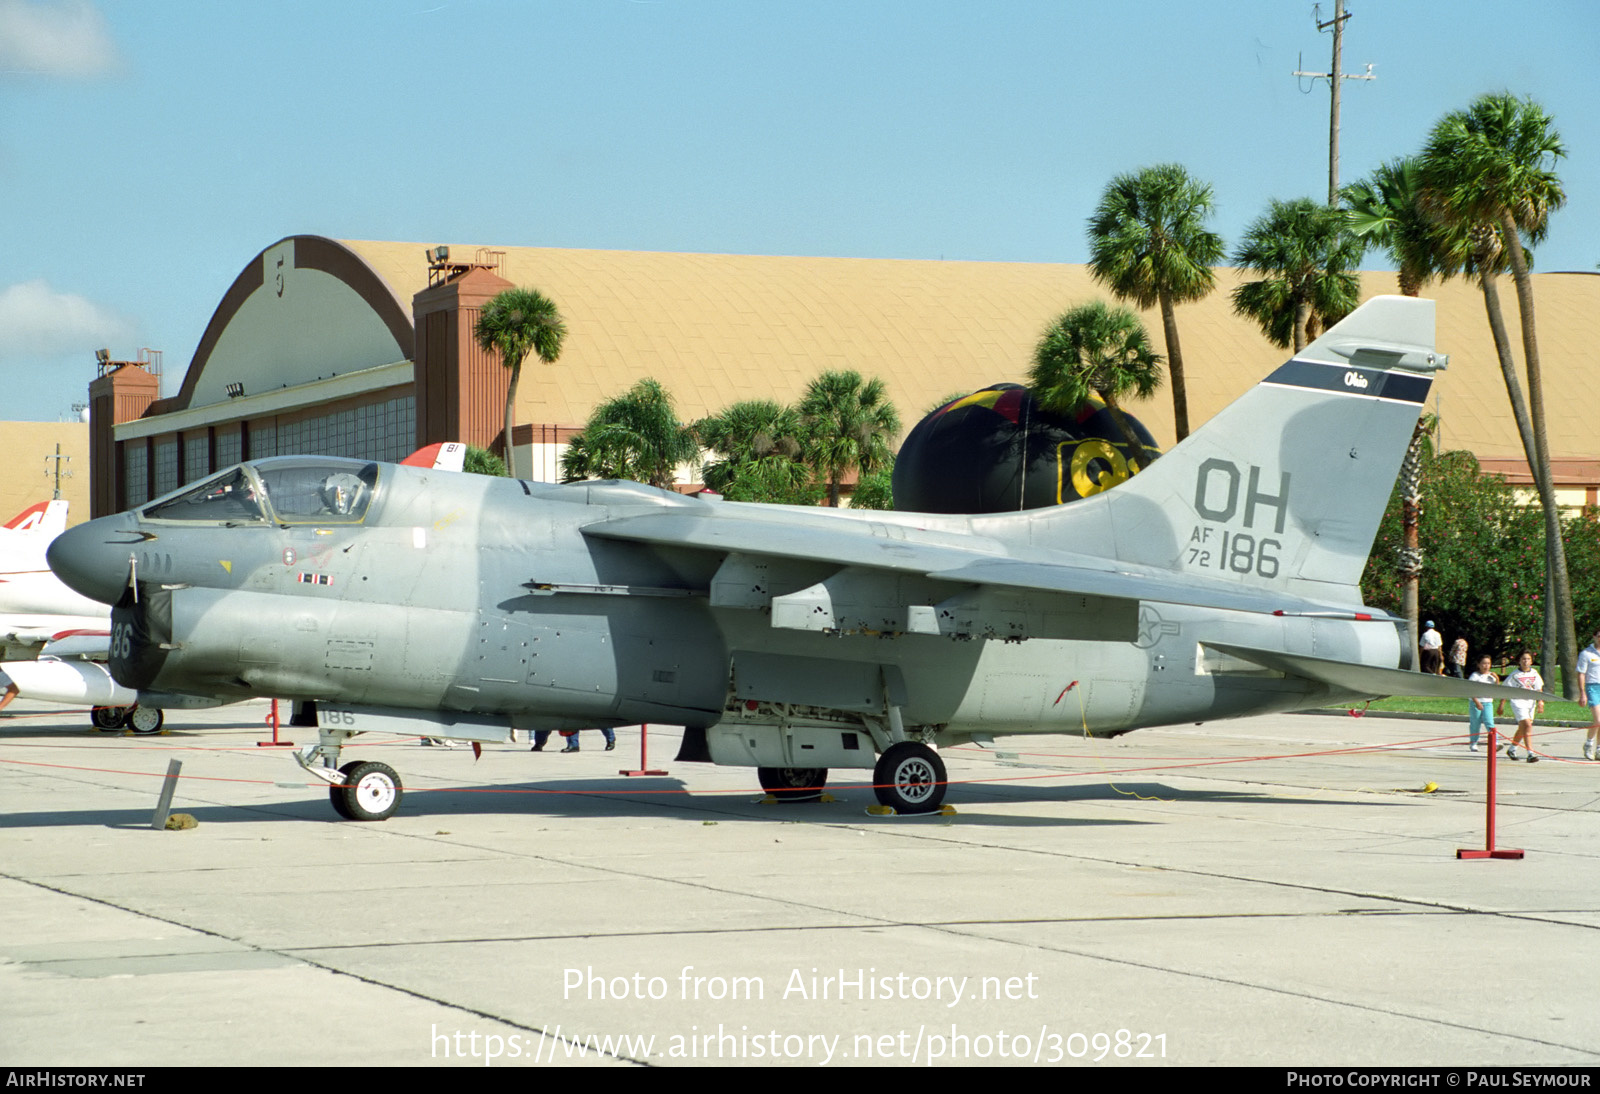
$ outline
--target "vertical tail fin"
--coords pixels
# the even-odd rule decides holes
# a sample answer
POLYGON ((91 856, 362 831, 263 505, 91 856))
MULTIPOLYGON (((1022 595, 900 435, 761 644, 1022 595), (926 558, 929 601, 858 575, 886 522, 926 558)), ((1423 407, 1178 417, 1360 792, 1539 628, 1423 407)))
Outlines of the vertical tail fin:
POLYGON ((47 540, 52 539, 65 529, 69 502, 62 499, 55 499, 50 501, 35 503, 5 523, 4 527, 19 533, 37 535, 47 540))
POLYGON ((1289 589, 1306 596, 1351 600, 1435 372, 1448 360, 1434 352, 1434 302, 1400 296, 1370 299, 1141 473, 1100 495, 1051 509, 984 520, 983 529, 1012 540, 1022 533, 1035 545, 1099 555, 1258 586, 1289 589))
POLYGON ((458 472, 463 471, 467 445, 461 442, 442 442, 428 445, 414 452, 401 461, 402 465, 413 466, 458 472))

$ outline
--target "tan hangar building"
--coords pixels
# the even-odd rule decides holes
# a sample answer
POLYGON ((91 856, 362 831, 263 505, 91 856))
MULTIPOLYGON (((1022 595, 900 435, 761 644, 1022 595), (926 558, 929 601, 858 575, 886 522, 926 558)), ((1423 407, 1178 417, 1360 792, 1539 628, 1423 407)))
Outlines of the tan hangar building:
MULTIPOLYGON (((848 368, 883 378, 907 428, 944 395, 1024 377, 1033 347, 1046 324, 1066 308, 1106 294, 1083 265, 689 254, 450 245, 444 258, 431 245, 293 236, 266 247, 228 286, 175 393, 160 398, 157 378, 136 362, 107 361, 90 387, 90 451, 94 515, 130 507, 239 460, 294 452, 396 460, 422 444, 455 439, 499 450, 508 371, 471 339, 481 304, 508 286, 533 286, 557 302, 569 331, 556 364, 525 363, 516 408, 519 465, 554 480, 562 443, 598 403, 648 376, 663 382, 686 422, 748 397, 793 402, 819 371, 848 368)), ((1590 424, 1589 360, 1600 340, 1600 275, 1551 273, 1535 276, 1551 448, 1565 505, 1594 503, 1600 480, 1600 436, 1590 424)), ((1467 448, 1515 481, 1528 479, 1486 323, 1481 292, 1461 278, 1423 291, 1438 301, 1438 346, 1452 358, 1429 403, 1441 416, 1444 447, 1467 448)), ((1192 423, 1202 423, 1287 357, 1229 305, 1240 272, 1219 268, 1217 293, 1177 311, 1188 375, 1192 423)), ((1133 408, 1165 448, 1173 439, 1170 397, 1164 393, 1133 408)), ((1363 297, 1396 291, 1393 273, 1364 273, 1363 297)), ((1515 295, 1503 281, 1507 323, 1516 331, 1515 295)), ((1157 349, 1162 350, 1159 314, 1143 315, 1157 349)))

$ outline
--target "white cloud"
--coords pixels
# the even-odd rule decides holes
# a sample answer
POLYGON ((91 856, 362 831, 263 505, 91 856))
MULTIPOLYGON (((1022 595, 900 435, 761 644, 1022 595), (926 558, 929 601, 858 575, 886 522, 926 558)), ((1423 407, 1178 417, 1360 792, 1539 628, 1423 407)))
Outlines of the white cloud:
POLYGON ((28 74, 71 77, 96 75, 109 69, 115 60, 116 52, 101 13, 87 0, 0 0, 0 74, 28 74))
POLYGON ((43 280, 34 280, 9 286, 0 291, 0 361, 14 361, 25 358, 59 357, 82 354, 85 360, 91 360, 94 349, 133 341, 135 329, 130 322, 78 295, 55 291, 43 280))

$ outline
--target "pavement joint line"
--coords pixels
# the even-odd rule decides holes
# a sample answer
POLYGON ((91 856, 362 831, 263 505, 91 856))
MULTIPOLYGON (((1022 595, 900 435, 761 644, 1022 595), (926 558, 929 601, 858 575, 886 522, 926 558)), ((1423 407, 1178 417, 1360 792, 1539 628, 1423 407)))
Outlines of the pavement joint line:
MULTIPOLYGON (((1435 916, 1445 917, 1468 914, 1445 910, 1383 909, 1339 909, 1330 911, 1168 915, 1041 917, 924 921, 795 924, 705 929, 576 932, 564 934, 440 938, 282 947, 272 952, 289 955, 303 951, 320 953, 465 945, 492 945, 535 942, 559 942, 580 940, 711 937, 733 934, 749 935, 806 932, 839 932, 935 929, 944 928, 1160 922, 1169 923, 1270 919, 1309 919, 1380 915, 1414 917, 1435 916)), ((1539 921, 1561 925, 1563 921, 1539 921)))
MULTIPOLYGON (((457 1012, 558 1041, 571 1042, 568 1038, 557 1037, 547 1030, 456 1002, 325 963, 280 948, 260 945, 214 930, 185 923, 169 917, 126 906, 107 899, 46 884, 33 879, 0 872, 0 878, 15 881, 64 896, 83 900, 146 919, 238 945, 251 952, 283 957, 326 972, 404 995, 457 1012)), ((657 1066, 646 1060, 638 1060, 615 1053, 604 1053, 595 1047, 595 1057, 607 1057, 642 1066, 657 1066)))
MULTIPOLYGON (((1503 1038, 1513 1038, 1524 1043, 1565 1050, 1600 1059, 1600 1050, 1548 1040, 1542 1038, 1402 1011, 1389 1008, 1210 973, 1199 972, 1125 958, 1100 954, 1032 940, 1028 943, 1036 948, 1092 960, 1102 960, 1109 963, 1270 993, 1400 1019, 1503 1038)), ((958 935, 976 935, 993 942, 1021 945, 1014 940, 945 928, 950 933, 958 935)))
MULTIPOLYGON (((988 849, 1065 858, 1131 869, 1149 870, 1237 882, 1243 884, 1326 894, 1464 914, 1493 916, 1514 919, 1525 918, 1525 913, 1479 908, 1420 898, 1360 891, 1275 879, 1256 878, 1217 871, 1174 865, 1153 865, 1041 848, 1009 847, 987 844, 988 849)), ((1599 924, 1563 924, 1581 929, 1600 929, 1599 924)), ((923 835, 924 839, 951 842, 944 838, 932 833, 923 835)))
MULTIPOLYGON (((1098 961, 1292 997, 1380 1015, 1488 1035, 1515 1038, 1521 1042, 1599 1057, 1600 1052, 1564 1043, 1375 1006, 1272 985, 1113 956, 1040 942, 1035 939, 1029 945, 1091 961, 1098 961)), ((1 876, 69 897, 74 897, 245 947, 249 950, 295 960, 330 973, 513 1028, 557 1040, 549 1031, 370 976, 344 969, 304 956, 304 950, 324 952, 345 947, 286 948, 263 946, 213 930, 188 924, 103 899, 7 874, 1 876)), ((964 936, 975 935, 1003 945, 1021 945, 1013 939, 985 934, 973 928, 1040 922, 1036 920, 928 923, 924 922, 884 922, 860 924, 851 929, 881 929, 885 926, 926 929, 964 936)), ((1495 914, 1441 906, 1430 915, 1441 911, 1471 914, 1495 914)), ((612 1053, 612 1059, 653 1067, 648 1060, 637 1060, 612 1053)), ((409 945, 428 946, 441 944, 434 939, 409 945)), ((1290 885, 1322 892, 1340 892, 1316 887, 1290 885)), ((1226 875, 1201 873, 1205 876, 1230 877, 1226 875)), ((569 937, 603 937, 595 935, 578 935, 569 937)), ((784 930, 814 929, 789 927, 784 930)))
MULTIPOLYGON (((1272 985, 1043 943, 1034 938, 1029 945, 1091 961, 1098 961, 1291 997, 1401 1019, 1499 1037, 1512 1037, 1525 1043, 1600 1057, 1600 1052, 1560 1042, 1396 1010, 1272 985)), ((330 973, 513 1028, 558 1040, 549 1031, 370 976, 344 969, 304 956, 302 948, 282 948, 258 945, 233 936, 119 904, 109 900, 6 874, 1 876, 69 897, 74 897, 242 946, 250 951, 284 957, 330 973)), ((882 921, 857 925, 854 929, 881 929, 885 926, 927 929, 962 936, 977 936, 1002 945, 1021 945, 1016 940, 958 928, 1008 925, 1011 921, 948 922, 944 923, 882 921)), ((649 1062, 612 1053, 612 1059, 653 1067, 649 1062)), ((1440 910, 1478 914, 1496 914, 1440 906, 1440 910)), ((1317 887, 1289 885, 1321 892, 1341 892, 1317 887)), ((433 946, 437 941, 424 941, 410 945, 433 946)), ((336 947, 305 948, 325 952, 336 947)), ((1230 877, 1201 872, 1203 876, 1230 877)))

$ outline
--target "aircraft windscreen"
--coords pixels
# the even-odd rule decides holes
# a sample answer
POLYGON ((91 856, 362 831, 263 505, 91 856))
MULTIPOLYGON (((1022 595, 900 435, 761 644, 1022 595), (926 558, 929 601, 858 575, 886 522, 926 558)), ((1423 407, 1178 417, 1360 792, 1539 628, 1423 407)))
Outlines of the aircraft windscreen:
POLYGON ((259 502, 254 484, 241 468, 236 467, 195 487, 145 508, 141 513, 146 519, 217 522, 260 522, 266 519, 259 502))
POLYGON ((377 464, 340 460, 274 460, 255 465, 270 507, 280 521, 287 523, 359 523, 364 519, 376 484, 378 471, 377 464))

